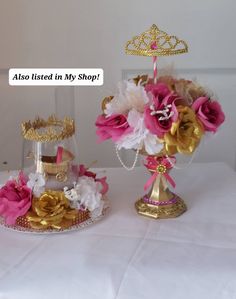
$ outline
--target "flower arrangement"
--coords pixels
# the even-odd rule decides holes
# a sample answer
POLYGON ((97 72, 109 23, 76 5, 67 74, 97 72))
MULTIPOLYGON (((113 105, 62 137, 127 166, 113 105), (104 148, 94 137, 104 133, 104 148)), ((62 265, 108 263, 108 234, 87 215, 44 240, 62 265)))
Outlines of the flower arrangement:
POLYGON ((103 113, 99 115, 96 121, 96 125, 97 129, 96 134, 101 142, 108 139, 112 139, 116 146, 116 154, 123 167, 131 171, 135 166, 139 153, 146 156, 144 165, 152 175, 143 187, 146 192, 152 186, 150 191, 138 200, 135 204, 138 213, 155 219, 164 218, 176 217, 182 214, 187 209, 186 205, 182 199, 168 189, 168 183, 175 189, 175 182, 168 172, 175 166, 176 158, 173 156, 177 153, 191 155, 195 151, 205 133, 215 133, 224 121, 225 116, 219 103, 202 87, 193 81, 175 78, 171 76, 163 76, 151 78, 146 75, 142 75, 132 79, 124 81, 118 84, 118 92, 113 96, 108 97, 104 99, 102 105, 103 113), (136 154, 134 162, 130 167, 124 164, 119 154, 119 150, 123 148, 135 150, 136 154))
POLYGON ((215 133, 224 121, 225 116, 219 103, 202 87, 193 81, 182 79, 178 79, 171 76, 167 76, 159 77, 155 83, 146 75, 145 75, 118 83, 118 92, 113 97, 105 98, 103 102, 103 114, 99 115, 96 121, 97 135, 100 141, 111 139, 115 143, 118 150, 122 148, 135 150, 145 152, 149 155, 155 155, 161 151, 167 155, 173 155, 177 153, 188 154, 192 154, 195 150, 206 132, 215 133))
POLYGON ((33 121, 22 122, 22 134, 24 138, 23 149, 22 170, 14 177, 9 179, 4 186, 0 187, 0 225, 4 225, 20 231, 37 232, 57 232, 79 228, 92 223, 104 216, 108 208, 108 202, 105 197, 108 190, 108 185, 106 181, 106 177, 99 178, 97 174, 91 171, 83 165, 78 165, 76 155, 77 149, 76 142, 74 138, 75 129, 74 120, 68 117, 59 120, 54 114, 45 119, 38 117, 33 121))
POLYGON ((24 223, 24 226, 36 230, 44 231, 48 229, 63 230, 68 228, 75 224, 77 224, 81 221, 89 218, 93 220, 101 215, 103 211, 104 205, 103 195, 108 191, 108 185, 106 181, 106 177, 98 178, 96 173, 90 171, 83 165, 73 166, 73 172, 78 176, 78 180, 74 183, 73 188, 64 187, 64 191, 56 190, 49 190, 45 188, 46 179, 41 173, 31 173, 27 176, 21 170, 17 177, 9 179, 0 189, 0 215, 4 220, 6 226, 14 226, 20 223, 24 223))
POLYGON ((136 201, 135 206, 138 213, 155 219, 176 217, 185 212, 187 208, 185 203, 180 197, 169 190, 168 184, 175 188, 175 182, 169 174, 170 170, 175 167, 176 159, 174 155, 178 153, 190 155, 194 153, 202 138, 207 132, 215 133, 224 121, 225 117, 220 105, 203 87, 190 80, 176 78, 172 76, 158 76, 157 61, 158 56, 167 56, 188 53, 188 44, 174 35, 170 35, 163 31, 154 24, 149 29, 127 41, 125 48, 125 54, 152 57, 153 67, 153 78, 146 75, 140 75, 135 78, 118 83, 118 90, 116 94, 105 98, 102 103, 103 113, 98 116, 95 124, 97 128, 96 133, 100 142, 110 139, 115 143, 117 156, 123 167, 130 171, 135 167, 139 153, 146 156, 144 165, 152 175, 144 186, 144 190, 149 192, 136 201), (122 160, 118 151, 123 148, 137 151, 133 163, 129 168, 122 160))

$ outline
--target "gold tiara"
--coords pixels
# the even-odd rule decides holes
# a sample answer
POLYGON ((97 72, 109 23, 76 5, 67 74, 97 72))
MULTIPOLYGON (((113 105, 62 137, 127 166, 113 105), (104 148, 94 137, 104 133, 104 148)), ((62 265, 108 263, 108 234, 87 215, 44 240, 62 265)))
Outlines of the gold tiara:
POLYGON ((23 137, 28 140, 36 141, 40 142, 59 141, 72 136, 75 132, 75 129, 74 120, 70 118, 66 117, 62 120, 57 119, 56 116, 52 115, 46 120, 38 117, 33 122, 29 121, 21 123, 22 133, 23 137), (41 129, 45 129, 41 132, 39 130, 41 129))
POLYGON ((134 55, 149 56, 166 56, 179 54, 188 52, 188 47, 186 42, 182 40, 179 40, 176 36, 170 35, 163 31, 159 30, 157 26, 153 24, 150 29, 144 32, 140 35, 134 37, 126 43, 125 50, 126 54, 134 55), (152 46, 154 42, 157 48, 153 49, 152 46))

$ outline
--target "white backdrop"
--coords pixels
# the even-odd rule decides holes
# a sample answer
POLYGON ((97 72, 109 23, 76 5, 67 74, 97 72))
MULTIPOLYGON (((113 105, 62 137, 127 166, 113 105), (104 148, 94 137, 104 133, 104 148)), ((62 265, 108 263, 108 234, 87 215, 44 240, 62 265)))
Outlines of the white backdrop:
POLYGON ((96 141, 94 122, 100 110, 100 103, 102 98, 113 93, 122 75, 145 70, 151 67, 150 59, 143 57, 128 56, 124 54, 124 43, 133 36, 142 32, 155 23, 162 29, 187 41, 189 45, 189 54, 159 59, 159 65, 163 66, 173 62, 180 74, 190 78, 198 78, 200 82, 207 85, 216 92, 226 113, 227 121, 218 135, 203 146, 196 158, 197 161, 225 161, 230 167, 235 167, 236 138, 236 119, 234 113, 236 109, 236 62, 235 57, 236 35, 236 25, 235 18, 236 2, 232 0, 164 0, 148 0, 144 1, 124 0, 66 0, 0 0, 0 34, 1 38, 0 59, 0 97, 1 101, 0 116, 0 169, 15 168, 19 166, 21 150, 21 140, 19 126, 21 121, 33 117, 37 114, 44 116, 55 110, 54 103, 55 91, 53 87, 9 87, 7 80, 7 70, 11 67, 100 67, 104 69, 105 83, 103 87, 81 87, 75 89, 75 112, 78 131, 78 141, 81 161, 89 163, 97 158, 99 166, 119 166, 111 142, 98 145, 96 141), (4 161, 8 162, 7 166, 2 165, 4 161))

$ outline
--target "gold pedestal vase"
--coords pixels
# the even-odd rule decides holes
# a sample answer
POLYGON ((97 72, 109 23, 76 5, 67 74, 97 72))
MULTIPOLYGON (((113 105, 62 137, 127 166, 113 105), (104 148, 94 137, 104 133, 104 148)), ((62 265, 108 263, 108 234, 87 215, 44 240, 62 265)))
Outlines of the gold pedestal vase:
POLYGON ((173 167, 173 163, 175 162, 175 158, 173 157, 148 156, 146 159, 147 163, 145 165, 152 175, 145 185, 144 189, 147 190, 151 186, 150 191, 137 201, 135 204, 136 209, 139 214, 156 219, 174 218, 184 213, 187 209, 186 205, 182 199, 177 195, 170 191, 168 187, 168 183, 175 187, 175 183, 169 174, 170 169, 173 167))

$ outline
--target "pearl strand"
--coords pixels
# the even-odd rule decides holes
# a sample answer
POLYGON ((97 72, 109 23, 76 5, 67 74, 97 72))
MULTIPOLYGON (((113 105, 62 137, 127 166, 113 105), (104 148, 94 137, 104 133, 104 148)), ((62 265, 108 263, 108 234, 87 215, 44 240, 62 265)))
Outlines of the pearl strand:
POLYGON ((171 161, 170 157, 166 154, 165 156, 170 164, 173 168, 179 170, 187 168, 191 165, 199 149, 200 145, 200 143, 197 149, 196 149, 192 155, 190 160, 188 161, 184 167, 181 167, 177 166, 171 161))
POLYGON ((122 160, 119 154, 118 146, 116 146, 116 153, 117 157, 121 164, 125 169, 129 171, 133 170, 136 165, 138 159, 139 151, 141 150, 137 149, 134 162, 133 163, 131 167, 126 166, 122 160))

